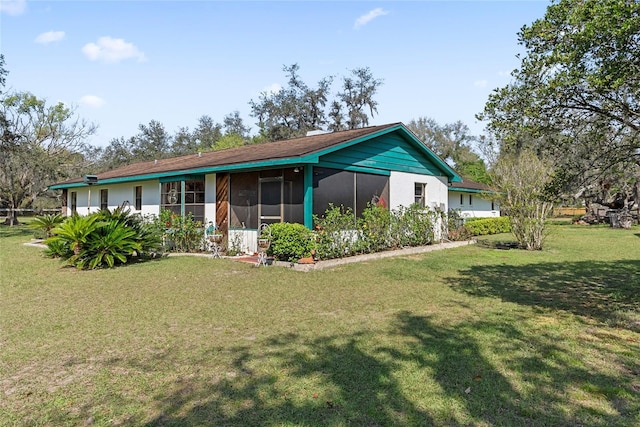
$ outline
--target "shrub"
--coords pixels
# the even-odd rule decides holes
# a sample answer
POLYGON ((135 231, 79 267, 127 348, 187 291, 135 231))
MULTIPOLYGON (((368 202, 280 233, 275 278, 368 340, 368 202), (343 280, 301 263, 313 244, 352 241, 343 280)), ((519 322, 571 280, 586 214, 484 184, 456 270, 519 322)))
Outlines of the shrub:
POLYGON ((316 248, 318 257, 324 259, 339 258, 356 254, 359 246, 357 235, 358 234, 357 223, 353 209, 342 206, 338 207, 330 204, 323 217, 314 216, 314 222, 316 226, 316 248))
POLYGON ((157 226, 160 228, 164 227, 163 232, 163 241, 166 250, 173 250, 179 252, 194 252, 199 250, 205 246, 204 235, 204 225, 199 221, 195 221, 191 213, 186 216, 178 215, 168 210, 161 211, 157 226))
POLYGON ((364 210, 361 218, 356 219, 354 213, 350 208, 330 206, 323 217, 313 217, 316 225, 316 248, 318 257, 324 259, 338 258, 359 253, 377 252, 392 248, 425 245, 433 243, 434 237, 434 226, 437 222, 439 213, 416 205, 401 207, 396 210, 388 211, 381 207, 370 205, 364 210))
POLYGON ((371 253, 389 249, 390 241, 389 235, 391 220, 391 213, 386 208, 375 205, 369 205, 363 212, 362 218, 360 219, 359 224, 362 231, 359 235, 363 242, 360 246, 364 252, 371 253))
POLYGON ((79 254, 88 244, 92 233, 101 225, 98 221, 98 214, 94 214, 87 216, 82 216, 75 214, 68 218, 58 226, 52 230, 53 236, 44 243, 48 245, 52 241, 63 241, 64 245, 56 243, 59 248, 67 246, 70 253, 61 254, 62 259, 66 259, 79 254))
POLYGON ((106 267, 111 267, 129 262, 132 258, 141 259, 152 257, 156 255, 161 246, 161 238, 151 223, 145 220, 138 215, 130 215, 128 210, 119 208, 111 212, 106 210, 86 216, 74 215, 68 218, 60 225, 52 230, 52 236, 44 242, 49 246, 45 254, 52 257, 58 257, 70 264, 80 269, 106 267))
POLYGON ((407 207, 401 206, 397 209, 391 212, 390 236, 390 247, 406 247, 426 245, 433 243, 434 237, 434 225, 436 217, 436 212, 430 210, 430 209, 414 204, 407 207))
POLYGON ((475 220, 466 222, 464 226, 471 234, 476 236, 511 232, 511 226, 509 217, 504 216, 502 217, 494 217, 477 219, 475 220))
POLYGON ((60 214, 46 214, 44 215, 35 217, 33 221, 29 225, 29 227, 34 229, 38 234, 34 233, 36 238, 48 238, 52 236, 52 230, 63 222, 65 218, 60 214))
POLYGON ((271 237, 271 243, 267 253, 280 261, 296 262, 301 258, 310 256, 312 250, 315 246, 314 237, 313 233, 302 224, 286 223, 277 223, 270 225, 271 237))
POLYGON ((449 210, 447 214, 446 223, 446 233, 448 240, 453 241, 458 241, 465 240, 469 239, 472 235, 470 231, 465 227, 465 220, 462 216, 459 210, 449 210))
POLYGON ((102 266, 113 267, 116 263, 123 264, 127 262, 129 258, 140 250, 140 245, 136 240, 136 232, 125 224, 117 220, 112 220, 105 222, 95 230, 88 243, 77 256, 72 257, 69 261, 79 268, 87 268, 94 269, 102 266))

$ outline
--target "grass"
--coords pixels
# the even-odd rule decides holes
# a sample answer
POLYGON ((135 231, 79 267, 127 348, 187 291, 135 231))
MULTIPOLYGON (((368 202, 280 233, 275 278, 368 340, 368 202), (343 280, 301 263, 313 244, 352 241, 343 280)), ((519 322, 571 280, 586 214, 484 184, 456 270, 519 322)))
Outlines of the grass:
MULTIPOLYGON (((257 269, 243 263, 199 257, 178 257, 101 271, 78 271, 41 256, 41 250, 23 245, 32 232, 23 228, 0 228, 0 425, 207 425, 334 426, 361 425, 508 426, 559 425, 632 426, 640 423, 640 229, 624 230, 554 224, 544 251, 495 250, 474 246, 343 266, 334 269, 302 273, 275 267, 257 269)), ((500 242, 509 236, 490 236, 500 242)))

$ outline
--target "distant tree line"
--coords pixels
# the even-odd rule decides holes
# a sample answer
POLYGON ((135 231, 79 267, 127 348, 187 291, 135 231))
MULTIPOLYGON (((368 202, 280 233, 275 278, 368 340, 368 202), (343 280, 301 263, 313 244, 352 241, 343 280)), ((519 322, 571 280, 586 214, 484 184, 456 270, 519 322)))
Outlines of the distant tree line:
MULTIPOLYGON (((9 223, 17 222, 17 209, 44 208, 60 205, 46 189, 52 183, 89 173, 97 173, 138 162, 198 153, 302 136, 311 130, 337 131, 368 126, 370 120, 377 112, 378 104, 374 97, 383 82, 373 76, 369 68, 359 68, 342 77, 329 76, 321 79, 315 87, 307 84, 300 77, 298 64, 282 67, 288 79, 287 84, 278 91, 261 93, 257 100, 250 100, 251 116, 257 119, 258 131, 253 136, 237 110, 228 114, 219 123, 206 114, 200 117, 195 128, 181 127, 174 133, 169 133, 161 122, 155 120, 139 125, 135 136, 112 138, 105 147, 90 146, 86 140, 96 132, 96 126, 77 117, 74 109, 59 103, 52 106, 28 92, 4 93, 7 72, 4 57, 0 55, 0 132, 2 136, 0 158, 0 206, 13 210, 9 223), (333 80, 340 82, 339 89, 332 93, 333 80)), ((489 182, 484 161, 472 150, 479 137, 471 135, 467 126, 460 122, 442 125, 430 118, 420 117, 407 125, 430 149, 456 167, 465 177, 482 182, 489 182)))
POLYGON ((359 68, 351 71, 349 76, 341 77, 342 87, 331 99, 331 87, 334 76, 322 78, 315 88, 309 86, 298 75, 300 67, 296 64, 282 67, 288 78, 288 85, 275 92, 262 92, 256 101, 250 99, 251 115, 257 119, 258 135, 250 135, 250 127, 245 124, 238 111, 226 115, 221 124, 205 114, 199 118, 197 126, 192 130, 183 126, 171 135, 159 121, 152 120, 147 124, 140 124, 136 136, 114 138, 104 147, 93 148, 87 153, 95 171, 108 170, 132 163, 222 149, 257 143, 303 136, 310 130, 324 130, 335 131, 368 126, 370 117, 377 113, 377 102, 374 98, 383 80, 374 78, 369 68, 359 68))

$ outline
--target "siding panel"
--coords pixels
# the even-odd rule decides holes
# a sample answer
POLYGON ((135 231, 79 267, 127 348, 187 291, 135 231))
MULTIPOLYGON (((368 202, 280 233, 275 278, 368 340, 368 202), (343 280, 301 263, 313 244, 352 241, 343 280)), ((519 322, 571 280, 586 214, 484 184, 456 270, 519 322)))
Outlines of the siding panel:
POLYGON ((349 165, 365 168, 384 169, 392 171, 408 172, 436 176, 441 175, 439 168, 426 157, 424 153, 414 147, 401 137, 395 134, 388 134, 321 157, 319 162, 329 162, 334 164, 349 165))

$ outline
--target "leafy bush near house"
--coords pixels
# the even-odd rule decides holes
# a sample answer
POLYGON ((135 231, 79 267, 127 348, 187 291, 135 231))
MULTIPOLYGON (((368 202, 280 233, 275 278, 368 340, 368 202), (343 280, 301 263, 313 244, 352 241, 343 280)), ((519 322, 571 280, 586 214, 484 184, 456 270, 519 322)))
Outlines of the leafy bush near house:
POLYGON ((434 239, 434 231, 438 214, 428 208, 413 204, 407 207, 401 206, 397 209, 392 210, 391 215, 390 240, 391 247, 406 247, 428 245, 433 243, 434 239))
POLYGON ((358 237, 358 222, 352 209, 348 207, 341 206, 339 207, 331 204, 322 217, 314 215, 314 222, 316 229, 316 246, 317 256, 322 259, 328 259, 339 258, 356 254, 359 250, 360 244, 358 237))
POLYGON ((301 258, 311 256, 311 250, 315 248, 315 244, 313 232, 301 224, 289 223, 276 223, 270 225, 271 239, 271 243, 267 253, 280 261, 295 262, 301 258))
POLYGON ((433 243, 435 234, 434 229, 438 223, 439 213, 416 205, 401 207, 390 211, 378 206, 370 205, 363 212, 362 216, 356 219, 353 212, 350 208, 338 207, 331 205, 323 217, 314 216, 314 220, 316 227, 316 246, 317 256, 322 259, 340 258, 357 254, 377 252, 400 247, 427 245, 433 243))
POLYGON ((52 236, 52 231, 55 227, 59 225, 64 221, 65 217, 60 214, 47 214, 40 216, 36 216, 33 220, 29 225, 29 227, 34 229, 34 237, 39 238, 48 238, 52 236))
POLYGON ((465 240, 469 239, 472 235, 470 231, 465 227, 465 220, 462 216, 459 210, 449 210, 447 216, 447 238, 451 241, 458 241, 465 240))
POLYGON ((392 221, 392 215, 390 211, 383 207, 375 205, 369 205, 363 212, 362 218, 360 219, 359 224, 362 231, 359 235, 362 240, 362 244, 360 246, 364 252, 369 253, 377 252, 389 249, 391 244, 390 233, 390 228, 392 221))
POLYGON ((61 224, 51 230, 52 236, 45 241, 48 248, 45 252, 48 256, 57 257, 80 269, 93 269, 103 267, 112 267, 119 264, 124 264, 134 259, 139 260, 146 259, 156 256, 161 250, 161 236, 150 223, 138 215, 131 215, 128 210, 118 208, 113 211, 104 210, 87 216, 74 215, 65 219, 61 224))
POLYGON ((162 210, 159 217, 156 222, 156 227, 163 235, 163 239, 165 250, 169 251, 184 252, 194 252, 198 251, 205 246, 204 225, 199 221, 195 221, 191 213, 185 216, 179 215, 167 210, 162 210))
POLYGON ((476 219, 476 220, 466 222, 464 226, 471 234, 476 236, 511 232, 511 227, 509 217, 504 216, 502 217, 496 217, 476 219))

